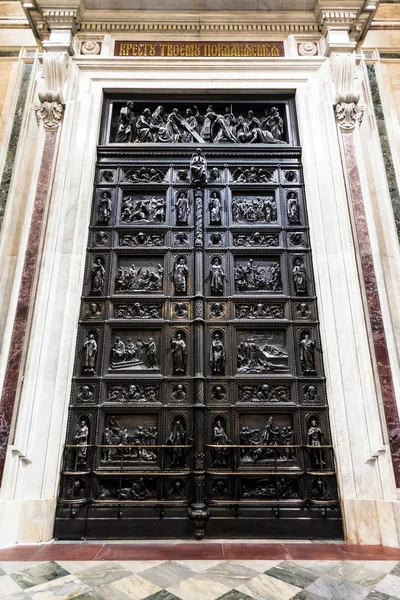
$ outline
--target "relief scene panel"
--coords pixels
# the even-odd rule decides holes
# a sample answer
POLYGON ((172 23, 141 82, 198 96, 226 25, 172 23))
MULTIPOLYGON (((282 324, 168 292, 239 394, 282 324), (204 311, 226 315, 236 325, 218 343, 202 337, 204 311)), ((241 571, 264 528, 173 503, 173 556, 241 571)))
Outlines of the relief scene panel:
POLYGON ((158 104, 129 101, 125 104, 116 101, 113 105, 110 142, 142 144, 146 143, 165 144, 278 144, 282 145, 287 143, 288 137, 284 105, 280 103, 273 105, 267 102, 262 105, 250 105, 243 103, 226 104, 220 103, 209 104, 202 102, 195 104, 178 102, 174 105, 169 103, 158 104))
POLYGON ((289 372, 289 359, 287 347, 287 334, 286 330, 274 329, 269 330, 265 329, 244 330, 238 329, 236 335, 237 349, 236 347, 237 369, 237 373, 248 373, 289 372))

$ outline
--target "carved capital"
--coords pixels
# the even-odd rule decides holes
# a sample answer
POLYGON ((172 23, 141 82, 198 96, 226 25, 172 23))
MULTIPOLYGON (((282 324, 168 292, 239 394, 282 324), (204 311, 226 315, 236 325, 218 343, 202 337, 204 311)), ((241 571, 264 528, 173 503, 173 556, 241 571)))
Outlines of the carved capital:
POLYGON ((356 125, 361 125, 362 120, 366 107, 362 105, 360 106, 353 102, 345 103, 346 102, 341 102, 335 105, 335 114, 337 122, 341 130, 346 131, 353 131, 356 125))
POLYGON ((39 102, 35 102, 32 107, 35 113, 38 124, 42 122, 45 129, 49 131, 56 131, 58 128, 62 119, 64 111, 64 102, 63 91, 67 78, 69 62, 69 56, 64 52, 46 52, 43 57, 43 78, 41 86, 43 88, 38 91, 39 102))
POLYGON ((34 103, 32 107, 35 113, 38 125, 42 122, 44 127, 47 131, 56 131, 58 128, 62 119, 64 109, 62 104, 56 101, 52 101, 44 100, 46 101, 38 102, 34 103))
POLYGON ((347 132, 353 130, 357 124, 361 124, 366 107, 359 103, 363 74, 362 69, 357 66, 355 54, 336 54, 332 56, 332 68, 333 80, 336 92, 334 106, 335 116, 340 129, 347 132))

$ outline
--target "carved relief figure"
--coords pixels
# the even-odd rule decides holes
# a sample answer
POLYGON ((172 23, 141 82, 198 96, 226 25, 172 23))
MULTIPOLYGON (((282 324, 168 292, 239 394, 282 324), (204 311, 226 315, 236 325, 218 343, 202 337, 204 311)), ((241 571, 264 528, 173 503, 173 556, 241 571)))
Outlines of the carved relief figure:
POLYGON ((149 234, 142 232, 136 234, 128 233, 129 234, 121 233, 119 235, 119 242, 121 246, 162 246, 164 243, 164 236, 161 234, 149 234))
POLYGON ((248 335, 246 341, 240 342, 237 348, 237 367, 239 372, 252 373, 274 371, 289 371, 288 364, 276 362, 278 358, 287 361, 288 357, 285 349, 271 343, 265 343, 259 337, 258 344, 252 335, 248 335))
POLYGON ((102 224, 108 225, 111 217, 112 211, 112 203, 111 196, 110 192, 103 191, 100 195, 100 198, 98 206, 98 213, 97 222, 102 224))
POLYGON ((87 385, 83 385, 80 389, 78 395, 78 397, 79 401, 86 402, 93 402, 94 400, 94 391, 92 386, 87 385))
POLYGON ((180 500, 185 498, 186 494, 185 485, 183 480, 178 479, 172 481, 169 487, 168 493, 170 497, 176 500, 180 500))
POLYGON ((247 169, 239 168, 234 171, 232 175, 233 181, 237 183, 261 183, 268 182, 273 180, 273 173, 261 168, 257 168, 253 166, 247 169))
POLYGON ((171 432, 165 444, 174 446, 172 453, 172 458, 170 466, 180 466, 184 465, 185 461, 185 448, 180 448, 175 446, 184 446, 186 443, 186 432, 181 418, 178 418, 173 422, 171 432))
POLYGON ((91 303, 87 305, 86 310, 86 315, 87 317, 93 319, 102 317, 101 316, 101 307, 99 304, 95 303, 91 303))
POLYGON ((211 283, 211 294, 215 295, 219 294, 223 294, 224 290, 224 283, 225 275, 222 264, 222 261, 220 257, 214 257, 211 261, 210 273, 211 283))
POLYGON ((97 352, 98 348, 94 333, 90 332, 87 339, 83 345, 83 371, 85 372, 94 373, 95 369, 96 360, 97 352))
POLYGON ((210 170, 210 175, 209 173, 210 178, 210 182, 215 183, 220 181, 221 179, 221 174, 218 168, 214 167, 210 170))
POLYGON ((213 191, 210 196, 209 204, 210 218, 210 225, 220 225, 222 220, 222 203, 219 195, 217 192, 213 191))
POLYGON ((199 147, 191 157, 190 168, 190 174, 191 182, 193 186, 201 187, 207 184, 207 161, 202 151, 199 147))
POLYGON ((187 368, 187 355, 188 357, 187 347, 186 343, 181 332, 177 332, 171 340, 172 355, 173 367, 173 374, 181 374, 185 375, 187 368))
POLYGON ((233 221, 240 223, 268 223, 277 221, 277 206, 275 198, 271 195, 266 197, 248 198, 241 198, 237 197, 233 199, 231 207, 232 217, 233 221))
POLYGON ((178 257, 175 261, 173 266, 172 279, 174 284, 174 288, 175 294, 187 294, 187 281, 189 270, 187 265, 187 261, 186 257, 178 257))
POLYGON ((290 245, 298 247, 298 246, 302 246, 306 245, 306 244, 303 232, 294 232, 289 234, 288 238, 290 245))
POLYGON ((242 402, 253 402, 257 403, 264 402, 290 402, 290 388, 285 385, 272 385, 264 383, 260 385, 243 385, 239 386, 239 400, 242 402))
POLYGON ((137 403, 154 402, 158 401, 159 390, 157 386, 147 385, 130 384, 128 385, 113 385, 107 386, 107 402, 133 402, 137 403))
POLYGON ((220 499, 225 498, 228 492, 227 483, 223 480, 218 480, 214 483, 213 488, 213 496, 218 499, 220 499))
POLYGON ((293 281, 296 295, 308 295, 308 280, 306 268, 305 268, 303 259, 299 257, 296 257, 293 262, 294 266, 292 272, 293 281))
POLYGON ((312 466, 321 468, 326 464, 323 460, 323 450, 317 448, 322 445, 324 436, 322 430, 319 425, 319 421, 315 415, 309 419, 309 424, 307 434, 307 444, 311 447, 309 450, 310 462, 312 466))
POLYGON ((126 143, 133 142, 135 138, 135 124, 136 120, 134 112, 134 104, 132 101, 128 101, 125 107, 121 108, 118 123, 118 128, 115 140, 115 142, 120 143, 126 143))
POLYGON ((163 281, 163 273, 164 269, 159 263, 156 268, 150 268, 140 267, 138 270, 133 262, 130 267, 119 266, 115 280, 115 292, 135 292, 142 291, 146 292, 159 291, 162 289, 163 281))
POLYGON ((223 386, 219 385, 213 387, 211 391, 211 395, 212 399, 217 401, 221 401, 226 399, 226 390, 223 386))
POLYGON ((104 231, 97 231, 94 236, 94 240, 95 244, 99 246, 103 246, 107 244, 108 242, 108 233, 104 231))
POLYGON ((287 209, 288 219, 290 224, 296 224, 300 223, 300 211, 298 197, 296 192, 290 191, 287 195, 287 209))
POLYGON ((233 234, 233 242, 235 246, 265 246, 270 247, 279 245, 279 234, 262 234, 258 232, 250 233, 245 233, 233 234))
POLYGON ((178 384, 173 388, 171 396, 173 400, 180 401, 185 401, 187 398, 187 390, 185 386, 181 384, 178 384))
POLYGON ((122 319, 156 319, 161 318, 162 314, 162 304, 144 304, 136 302, 132 304, 121 304, 115 303, 114 308, 114 317, 122 319))
POLYGON ((100 257, 96 257, 93 263, 91 271, 91 293, 103 293, 103 290, 105 282, 105 275, 104 260, 100 257))
POLYGON ((300 361, 301 369, 303 374, 316 374, 315 361, 315 353, 316 343, 312 340, 308 331, 305 332, 302 332, 301 337, 299 342, 300 350, 300 361))
POLYGON ((256 266, 253 259, 250 257, 247 263, 243 263, 235 262, 234 273, 235 290, 240 292, 247 291, 268 290, 273 291, 282 289, 281 272, 279 262, 267 263, 259 262, 256 266))
POLYGON ((176 225, 187 225, 190 213, 190 202, 189 197, 187 192, 182 191, 177 194, 175 199, 176 217, 176 225))
MULTIPOLYGON (((231 444, 225 431, 224 421, 221 417, 217 417, 214 421, 213 428, 213 432, 212 445, 218 445, 225 446, 231 444)), ((219 449, 213 448, 212 452, 212 456, 213 460, 212 465, 214 467, 218 466, 227 467, 227 460, 229 453, 229 448, 223 448, 219 449)))
POLYGON ((269 115, 266 119, 265 125, 271 133, 274 139, 279 141, 282 139, 283 131, 283 121, 279 114, 279 110, 275 107, 272 107, 269 115))
POLYGON ((79 447, 76 452, 77 462, 78 465, 86 465, 87 459, 87 448, 89 433, 89 429, 86 420, 83 418, 81 418, 78 423, 73 441, 73 443, 79 447))
POLYGON ((179 245, 187 245, 189 240, 189 237, 187 233, 183 232, 177 232, 175 235, 175 243, 177 243, 179 245))
POLYGON ((130 336, 124 341, 118 336, 116 336, 110 351, 110 366, 114 369, 128 367, 154 369, 158 368, 157 361, 157 348, 156 343, 153 337, 149 337, 147 341, 139 337, 134 342, 130 336))
POLYGON ((316 500, 330 500, 330 493, 323 478, 319 477, 312 480, 312 498, 316 500))
POLYGON ((280 319, 284 317, 284 309, 282 304, 268 304, 258 303, 256 304, 237 304, 235 307, 235 314, 236 318, 247 319, 247 318, 262 319, 280 319))
POLYGON ((219 332, 215 332, 212 337, 210 352, 210 364, 212 373, 221 375, 225 374, 226 355, 223 341, 219 332))
POLYGON ((222 233, 213 231, 215 232, 213 232, 210 233, 209 238, 210 244, 215 246, 219 246, 221 245, 223 240, 223 236, 222 233))
POLYGON ((143 183, 159 183, 164 181, 165 177, 164 173, 159 170, 153 168, 143 167, 139 168, 141 169, 133 170, 129 170, 124 173, 124 182, 143 183))
POLYGON ((290 171, 286 171, 284 174, 284 177, 285 181, 292 183, 297 181, 298 179, 297 174, 295 171, 291 170, 290 171))
POLYGON ((107 447, 102 449, 102 460, 105 462, 111 462, 112 458, 112 448, 108 447, 114 445, 113 444, 112 436, 112 432, 109 427, 105 427, 105 429, 103 435, 103 445, 107 447))
POLYGON ((225 305, 222 303, 212 303, 210 307, 210 316, 215 317, 213 318, 218 318, 224 315, 225 313, 225 305))
POLYGON ((306 318, 310 317, 311 313, 310 306, 306 303, 302 303, 296 306, 296 315, 300 318, 306 318))
POLYGON ((114 178, 114 176, 113 171, 105 170, 101 172, 101 182, 112 183, 114 178))
POLYGON ((304 387, 304 400, 307 402, 316 402, 320 400, 317 387, 314 385, 309 385, 304 387))
POLYGON ((245 446, 250 446, 250 448, 241 448, 241 460, 244 462, 257 462, 263 460, 272 460, 292 461, 296 459, 294 448, 290 448, 294 443, 294 434, 293 429, 290 425, 282 427, 274 426, 274 417, 270 415, 263 429, 253 429, 247 426, 242 426, 240 430, 240 436, 241 444, 245 446), (288 445, 288 448, 283 447, 288 445))
POLYGON ((284 124, 277 107, 264 110, 264 116, 260 119, 255 116, 252 110, 248 111, 247 121, 241 115, 235 116, 232 106, 226 107, 223 113, 216 112, 213 105, 208 105, 205 113, 201 114, 197 107, 187 108, 182 116, 176 107, 167 115, 163 106, 159 106, 152 112, 147 106, 136 120, 134 116, 132 102, 128 102, 120 111, 116 141, 124 143, 130 142, 143 143, 155 142, 168 143, 191 143, 195 142, 206 143, 286 143, 282 141, 284 124))
POLYGON ((154 196, 145 196, 141 199, 131 196, 125 196, 122 203, 121 210, 121 215, 120 219, 121 223, 126 222, 128 223, 141 221, 151 223, 163 223, 165 220, 165 208, 166 202, 165 198, 157 198, 154 196))

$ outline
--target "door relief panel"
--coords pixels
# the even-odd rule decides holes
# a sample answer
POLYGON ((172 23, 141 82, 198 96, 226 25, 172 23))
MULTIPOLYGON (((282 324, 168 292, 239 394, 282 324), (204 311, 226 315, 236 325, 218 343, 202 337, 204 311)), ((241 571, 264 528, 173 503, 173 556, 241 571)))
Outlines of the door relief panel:
POLYGON ((67 434, 55 528, 56 537, 68 539, 90 538, 253 537, 340 537, 342 533, 322 357, 300 152, 298 148, 292 100, 245 103, 198 102, 195 110, 182 101, 163 105, 108 100, 105 114, 111 115, 99 146, 67 434))

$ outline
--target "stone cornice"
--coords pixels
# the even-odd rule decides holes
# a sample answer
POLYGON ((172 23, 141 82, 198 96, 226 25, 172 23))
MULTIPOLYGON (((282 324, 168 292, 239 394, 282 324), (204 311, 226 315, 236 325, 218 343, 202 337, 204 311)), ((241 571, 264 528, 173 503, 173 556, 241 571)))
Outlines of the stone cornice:
POLYGON ((379 0, 343 0, 340 4, 333 0, 317 0, 313 11, 219 11, 123 10, 86 10, 84 3, 77 0, 71 2, 68 6, 59 1, 57 5, 45 5, 39 0, 35 9, 30 11, 30 16, 40 37, 45 40, 52 30, 69 29, 74 36, 77 31, 98 33, 113 32, 182 32, 196 34, 206 32, 227 34, 231 32, 254 33, 308 34, 321 32, 325 35, 330 30, 345 30, 355 42, 363 37, 375 12, 379 0))

